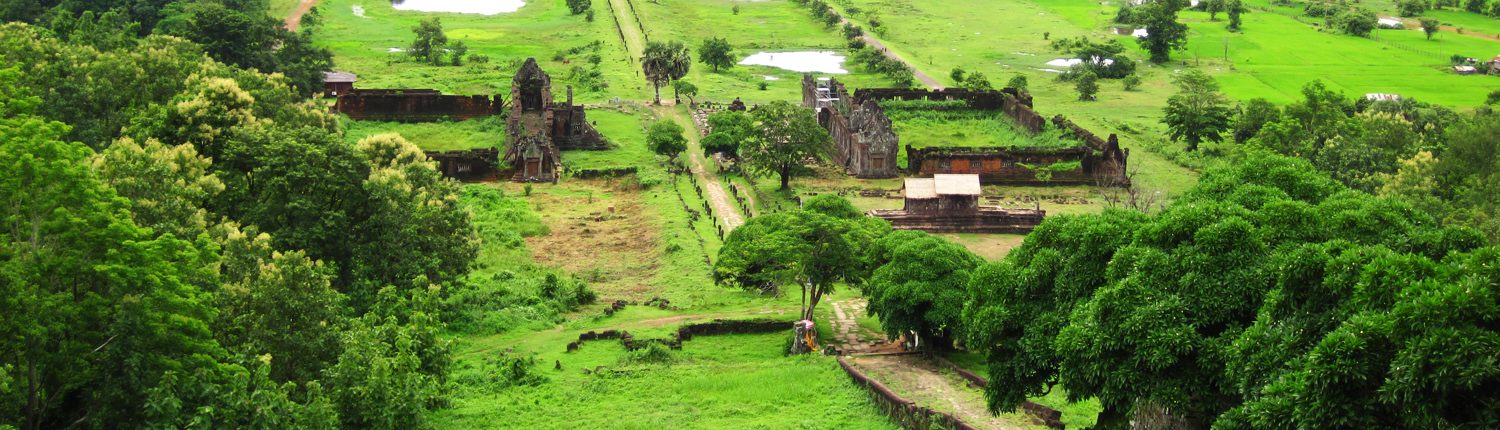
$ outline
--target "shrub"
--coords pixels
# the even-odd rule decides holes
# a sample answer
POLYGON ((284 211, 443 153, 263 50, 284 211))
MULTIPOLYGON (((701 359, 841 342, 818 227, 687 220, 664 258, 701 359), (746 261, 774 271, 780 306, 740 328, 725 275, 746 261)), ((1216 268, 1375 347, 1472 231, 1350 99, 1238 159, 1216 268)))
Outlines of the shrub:
POLYGON ((645 346, 628 353, 625 359, 626 363, 639 364, 670 364, 677 361, 669 347, 659 342, 648 342, 645 346))
POLYGON ((1122 83, 1124 91, 1131 91, 1138 87, 1141 82, 1141 78, 1135 74, 1131 74, 1122 79, 1122 83))
POLYGON ((579 15, 591 10, 591 0, 567 0, 567 5, 572 15, 579 15))

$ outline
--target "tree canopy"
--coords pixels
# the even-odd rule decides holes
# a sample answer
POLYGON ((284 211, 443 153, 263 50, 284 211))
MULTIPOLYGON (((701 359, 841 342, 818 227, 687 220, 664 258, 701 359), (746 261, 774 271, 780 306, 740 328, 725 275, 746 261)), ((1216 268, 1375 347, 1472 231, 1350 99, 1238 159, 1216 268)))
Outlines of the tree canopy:
POLYGON ((732 69, 736 64, 736 58, 733 52, 733 48, 726 39, 714 37, 704 38, 701 46, 698 51, 699 55, 699 61, 713 68, 713 70, 716 74, 720 69, 732 69))
POLYGON ((684 136, 685 130, 681 125, 669 119, 654 121, 648 128, 646 137, 647 145, 654 154, 670 157, 674 162, 678 155, 687 149, 687 140, 684 136))
POLYGON ((880 264, 864 287, 864 295, 869 300, 868 311, 878 318, 887 334, 893 337, 915 333, 920 340, 919 345, 941 348, 951 347, 961 328, 963 307, 968 298, 968 286, 973 270, 985 262, 963 246, 923 232, 899 229, 878 240, 871 250, 879 254, 868 257, 871 265, 880 264))
MULTIPOLYGON (((1407 301, 1417 307, 1469 306, 1474 301, 1437 292, 1476 287, 1455 277, 1414 284, 1394 280, 1429 273, 1414 263, 1451 265, 1459 271, 1494 254, 1494 250, 1475 251, 1484 241, 1473 229, 1442 226, 1404 202, 1351 191, 1299 159, 1266 156, 1205 172, 1198 185, 1157 215, 1106 210, 1102 215, 1050 217, 1004 260, 978 268, 969 287, 973 299, 963 312, 968 345, 988 348, 991 383, 985 390, 992 409, 1012 410, 1024 400, 1060 386, 1072 400, 1098 398, 1104 409, 1098 420, 1100 428, 1122 428, 1146 410, 1167 410, 1201 427, 1258 428, 1283 423, 1312 428, 1360 428, 1418 423, 1465 423, 1485 419, 1472 408, 1431 407, 1425 398, 1450 399, 1454 403, 1495 401, 1468 388, 1500 381, 1500 375, 1482 376, 1456 384, 1408 384, 1401 381, 1453 380, 1443 375, 1477 375, 1470 360, 1408 362, 1418 356, 1433 357, 1453 344, 1412 342, 1397 330, 1379 330, 1362 308, 1389 309, 1407 301), (1394 275, 1390 284, 1411 292, 1364 300, 1361 285, 1394 275), (1392 395, 1419 390, 1434 397, 1392 395)), ((1486 339, 1488 320, 1477 313, 1451 317, 1427 330, 1467 330, 1486 339)), ((1421 327, 1422 321, 1388 317, 1391 326, 1421 327)))
POLYGON ((828 133, 817 121, 811 109, 797 106, 785 101, 776 101, 760 107, 749 115, 760 130, 760 136, 750 141, 750 146, 741 145, 741 154, 747 158, 746 164, 751 170, 780 176, 781 190, 790 190, 790 180, 794 168, 800 167, 807 159, 824 160, 829 156, 832 143, 828 133))
POLYGON ((1219 142, 1223 140, 1222 133, 1231 130, 1232 111, 1227 105, 1227 99, 1218 92, 1218 83, 1214 78, 1199 70, 1195 69, 1173 77, 1173 82, 1178 88, 1178 93, 1168 98, 1162 122, 1168 125, 1170 139, 1187 141, 1190 150, 1196 150, 1199 144, 1205 141, 1219 142))
MULTIPOLYGON (((812 319, 812 313, 823 295, 833 291, 838 282, 860 285, 869 271, 863 256, 873 241, 890 230, 889 224, 883 220, 856 215, 850 218, 848 202, 831 201, 812 205, 807 209, 764 215, 752 218, 729 234, 714 266, 713 276, 717 282, 747 289, 779 292, 784 285, 798 285, 802 290, 802 319, 812 319)), ((826 198, 844 200, 835 195, 826 198)))

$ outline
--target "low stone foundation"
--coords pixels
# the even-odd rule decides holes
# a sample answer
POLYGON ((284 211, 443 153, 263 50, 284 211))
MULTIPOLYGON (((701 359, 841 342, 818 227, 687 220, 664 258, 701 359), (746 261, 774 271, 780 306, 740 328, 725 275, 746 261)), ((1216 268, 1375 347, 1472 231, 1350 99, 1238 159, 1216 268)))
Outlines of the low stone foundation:
POLYGON ((968 212, 950 212, 914 213, 903 210, 874 210, 867 212, 868 215, 884 219, 891 223, 893 229, 904 230, 920 230, 932 233, 997 233, 1024 234, 1028 233, 1041 223, 1045 216, 1045 211, 1025 209, 1005 209, 990 207, 980 207, 979 210, 968 212))

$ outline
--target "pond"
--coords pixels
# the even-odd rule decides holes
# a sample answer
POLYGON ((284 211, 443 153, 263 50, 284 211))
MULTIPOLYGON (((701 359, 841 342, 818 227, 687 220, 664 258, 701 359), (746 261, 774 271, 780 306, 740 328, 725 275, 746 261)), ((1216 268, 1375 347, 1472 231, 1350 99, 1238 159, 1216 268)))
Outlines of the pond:
POLYGON ((469 13, 487 15, 515 12, 525 5, 525 0, 391 0, 392 7, 398 10, 405 10, 431 12, 469 13))
POLYGON ((774 67, 804 73, 817 73, 844 74, 849 72, 841 67, 846 58, 831 51, 802 51, 768 52, 761 51, 751 55, 737 64, 744 65, 758 65, 774 67))

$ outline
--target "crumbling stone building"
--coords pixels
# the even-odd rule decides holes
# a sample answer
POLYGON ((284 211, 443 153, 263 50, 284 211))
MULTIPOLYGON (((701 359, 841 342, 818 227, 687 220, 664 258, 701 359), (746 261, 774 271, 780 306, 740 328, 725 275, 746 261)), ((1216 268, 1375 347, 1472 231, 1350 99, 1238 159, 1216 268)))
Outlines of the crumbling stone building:
POLYGON ((890 178, 901 173, 896 161, 899 149, 899 136, 895 133, 889 120, 876 102, 855 103, 841 83, 832 78, 814 79, 812 75, 803 75, 803 106, 815 109, 820 124, 829 131, 835 149, 834 162, 844 168, 853 176, 863 178, 890 178))
POLYGON ((558 177, 561 150, 608 150, 608 145, 586 117, 583 107, 573 103, 572 86, 567 87, 567 101, 559 104, 553 100, 550 76, 541 69, 533 58, 528 58, 513 79, 509 115, 506 122, 510 143, 506 148, 503 160, 514 168, 513 181, 524 182, 555 182, 558 177))
MULTIPOLYGON (((880 100, 964 100, 970 109, 999 110, 1020 127, 1034 134, 1042 132, 1050 123, 1032 109, 1032 97, 1024 90, 1005 88, 1000 90, 877 88, 855 90, 852 95, 835 79, 816 79, 806 74, 803 80, 803 105, 817 109, 820 123, 829 130, 835 146, 835 160, 857 177, 893 177, 903 169, 895 165, 898 137, 879 105, 880 100)), ((1116 135, 1103 139, 1058 115, 1051 120, 1051 127, 1062 129, 1081 145, 1066 148, 1005 146, 989 147, 936 147, 916 148, 906 144, 907 162, 903 172, 910 175, 928 177, 938 174, 977 174, 982 183, 993 184, 1033 185, 1054 184, 1127 185, 1125 170, 1129 152, 1120 148, 1116 135), (1077 161, 1080 167, 1067 171, 1055 172, 1045 181, 1037 179, 1036 171, 1025 166, 1043 166, 1077 161)))
POLYGON ((502 114, 507 115, 507 142, 496 142, 495 148, 504 146, 503 153, 495 149, 426 153, 439 162, 445 176, 468 180, 492 177, 502 162, 514 168, 510 179, 515 181, 556 182, 561 150, 604 150, 610 147, 588 120, 583 105, 574 105, 572 88, 568 86, 566 102, 554 102, 550 78, 532 58, 528 58, 514 77, 508 103, 504 97, 443 95, 440 91, 431 89, 343 89, 332 109, 358 120, 410 122, 427 122, 445 120, 463 120, 502 114))

